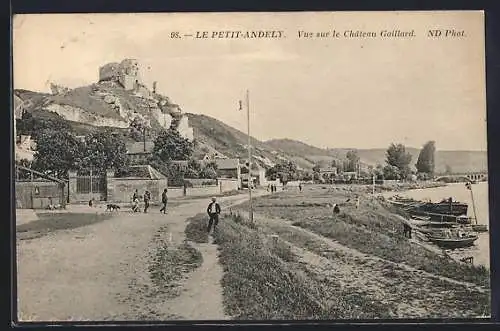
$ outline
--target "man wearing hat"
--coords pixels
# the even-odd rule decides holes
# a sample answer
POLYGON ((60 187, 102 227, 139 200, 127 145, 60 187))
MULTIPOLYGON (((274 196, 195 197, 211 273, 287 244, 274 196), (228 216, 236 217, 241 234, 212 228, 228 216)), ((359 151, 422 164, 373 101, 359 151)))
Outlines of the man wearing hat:
POLYGON ((209 221, 207 231, 209 234, 213 224, 213 226, 215 232, 219 219, 219 215, 221 211, 220 206, 216 201, 216 197, 212 197, 211 201, 208 206, 207 208, 207 212, 209 216, 209 221))

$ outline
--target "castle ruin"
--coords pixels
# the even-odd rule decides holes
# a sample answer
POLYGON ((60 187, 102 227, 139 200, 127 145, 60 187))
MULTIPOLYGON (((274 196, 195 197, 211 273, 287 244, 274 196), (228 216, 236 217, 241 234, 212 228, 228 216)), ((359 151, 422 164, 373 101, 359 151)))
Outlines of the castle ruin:
MULTIPOLYGON (((168 97, 163 97, 157 93, 157 82, 153 82, 153 91, 150 91, 142 82, 140 75, 140 65, 136 59, 125 59, 119 63, 115 62, 106 64, 99 68, 99 83, 110 82, 119 86, 126 90, 133 92, 133 95, 141 99, 141 103, 148 109, 152 118, 155 118, 159 125, 167 129, 174 125, 182 136, 191 141, 194 139, 193 130, 189 125, 187 115, 183 114, 179 106, 171 103, 168 97)), ((122 106, 118 97, 107 94, 102 94, 103 100, 113 108, 118 110, 120 117, 130 120, 135 114, 131 109, 126 109, 122 106)))
POLYGON ((118 83, 126 90, 132 90, 136 89, 140 82, 139 69, 139 65, 137 60, 133 59, 125 59, 119 63, 109 63, 99 68, 99 82, 110 81, 118 83))

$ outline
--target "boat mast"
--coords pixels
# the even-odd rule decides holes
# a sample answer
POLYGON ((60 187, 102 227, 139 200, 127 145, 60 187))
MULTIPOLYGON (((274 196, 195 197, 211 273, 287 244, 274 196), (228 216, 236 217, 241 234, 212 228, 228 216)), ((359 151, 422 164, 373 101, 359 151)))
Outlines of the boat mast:
POLYGON ((474 215, 475 223, 478 224, 476 211, 474 198, 472 189, 472 185, 470 182, 468 186, 471 194, 471 196, 473 207, 473 211, 474 215))

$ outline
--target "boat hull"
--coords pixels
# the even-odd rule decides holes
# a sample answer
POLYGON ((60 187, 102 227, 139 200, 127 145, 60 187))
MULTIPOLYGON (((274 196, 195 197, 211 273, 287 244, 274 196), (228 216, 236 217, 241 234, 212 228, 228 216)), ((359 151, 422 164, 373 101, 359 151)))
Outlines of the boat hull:
POLYGON ((467 204, 453 202, 452 204, 448 203, 429 203, 419 206, 414 209, 415 212, 424 213, 440 214, 451 215, 456 216, 467 215, 468 208, 467 204))
POLYGON ((460 248, 469 247, 474 245, 474 242, 479 238, 476 236, 472 236, 472 237, 456 239, 438 238, 433 237, 429 237, 429 240, 438 246, 442 248, 449 249, 455 249, 460 248))
POLYGON ((471 226, 473 231, 478 232, 487 232, 488 230, 487 225, 483 224, 472 224, 471 226))

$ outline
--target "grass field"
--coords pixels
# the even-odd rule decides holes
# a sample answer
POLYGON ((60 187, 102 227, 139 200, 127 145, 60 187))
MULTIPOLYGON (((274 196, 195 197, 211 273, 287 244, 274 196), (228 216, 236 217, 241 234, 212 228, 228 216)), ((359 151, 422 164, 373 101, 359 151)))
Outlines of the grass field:
MULTIPOLYGON (((399 221, 381 201, 362 198, 359 208, 345 201, 358 193, 340 189, 333 190, 311 187, 300 193, 291 191, 254 199, 255 223, 250 224, 246 218, 246 203, 233 210, 233 215, 223 216, 214 238, 220 252, 220 262, 225 270, 222 282, 226 313, 236 319, 362 319, 385 318, 442 318, 490 316, 489 272, 485 269, 455 262, 409 241, 402 236, 399 221), (331 211, 330 203, 340 203, 341 213, 334 216, 331 211)), ((208 242, 205 230, 206 219, 201 214, 190 219, 186 231, 187 239, 197 242, 208 242)))

